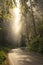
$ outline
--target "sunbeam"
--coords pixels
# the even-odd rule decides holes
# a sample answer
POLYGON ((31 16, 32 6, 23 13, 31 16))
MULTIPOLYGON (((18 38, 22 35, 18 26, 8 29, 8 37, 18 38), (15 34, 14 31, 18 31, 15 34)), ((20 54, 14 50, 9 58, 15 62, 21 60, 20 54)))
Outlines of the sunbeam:
MULTIPOLYGON (((12 10, 12 15, 13 17, 12 22, 13 20, 12 28, 12 32, 17 35, 20 34, 21 29, 22 25, 20 21, 21 16, 20 13, 20 4, 19 0, 15 0, 16 5, 12 10)), ((13 0, 12 0, 13 4, 14 7, 14 3, 13 0)))
POLYGON ((20 38, 21 38, 21 32, 22 32, 22 22, 21 22, 21 10, 20 10, 20 1, 19 0, 15 0, 15 4, 14 4, 14 1, 12 0, 13 3, 13 8, 12 9, 10 9, 10 13, 11 13, 11 34, 13 39, 17 42, 17 40, 20 41, 20 38), (19 37, 19 40, 18 37, 19 37), (15 4, 16 4, 16 5, 15 4), (15 5, 15 6, 14 5, 15 5))

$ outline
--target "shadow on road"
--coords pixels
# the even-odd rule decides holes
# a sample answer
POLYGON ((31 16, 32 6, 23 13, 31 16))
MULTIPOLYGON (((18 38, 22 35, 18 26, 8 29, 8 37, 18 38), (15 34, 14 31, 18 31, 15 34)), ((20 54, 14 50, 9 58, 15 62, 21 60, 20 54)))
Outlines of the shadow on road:
POLYGON ((11 65, 43 65, 43 57, 39 55, 33 54, 35 53, 28 52, 22 49, 21 51, 21 48, 17 48, 19 49, 13 49, 8 53, 8 57, 9 63, 11 65))

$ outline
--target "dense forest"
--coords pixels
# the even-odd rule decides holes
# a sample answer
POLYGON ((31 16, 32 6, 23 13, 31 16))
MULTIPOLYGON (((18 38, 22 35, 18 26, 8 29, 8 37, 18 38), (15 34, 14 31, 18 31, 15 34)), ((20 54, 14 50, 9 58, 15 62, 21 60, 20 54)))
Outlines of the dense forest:
MULTIPOLYGON (((19 0, 18 4, 16 1, 18 0, 0 0, 0 63, 1 65, 6 58, 6 55, 9 50, 13 48, 21 47, 25 47, 28 51, 33 51, 37 53, 37 52, 43 54, 43 0, 19 0), (15 7, 16 10, 14 10, 15 7)), ((7 62, 6 63, 7 65, 7 62)))

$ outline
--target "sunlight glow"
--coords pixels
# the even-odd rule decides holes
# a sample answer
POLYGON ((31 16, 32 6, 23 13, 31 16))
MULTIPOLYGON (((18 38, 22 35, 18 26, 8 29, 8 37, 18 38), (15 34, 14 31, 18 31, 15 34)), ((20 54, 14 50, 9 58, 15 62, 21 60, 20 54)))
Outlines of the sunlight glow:
POLYGON ((16 4, 19 9, 20 6, 20 2, 21 1, 17 0, 16 1, 17 4, 16 4))
MULTIPOLYGON (((21 16, 20 13, 20 4, 19 0, 14 0, 16 1, 16 5, 13 9, 12 14, 13 16, 13 20, 11 21, 14 21, 12 27, 12 31, 16 34, 18 35, 20 33, 22 25, 20 21, 21 16)), ((12 0, 13 4, 14 6, 14 4, 13 0, 12 0)))

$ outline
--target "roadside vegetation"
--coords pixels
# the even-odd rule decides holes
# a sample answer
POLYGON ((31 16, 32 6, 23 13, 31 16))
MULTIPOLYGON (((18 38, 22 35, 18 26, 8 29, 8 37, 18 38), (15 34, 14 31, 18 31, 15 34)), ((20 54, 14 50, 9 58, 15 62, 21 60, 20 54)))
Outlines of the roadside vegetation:
POLYGON ((36 52, 43 54, 43 21, 42 24, 38 26, 38 33, 40 34, 35 37, 34 36, 30 42, 30 45, 27 47, 29 47, 28 50, 36 52))

